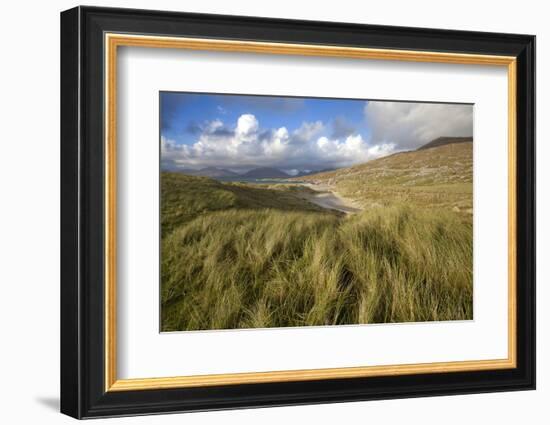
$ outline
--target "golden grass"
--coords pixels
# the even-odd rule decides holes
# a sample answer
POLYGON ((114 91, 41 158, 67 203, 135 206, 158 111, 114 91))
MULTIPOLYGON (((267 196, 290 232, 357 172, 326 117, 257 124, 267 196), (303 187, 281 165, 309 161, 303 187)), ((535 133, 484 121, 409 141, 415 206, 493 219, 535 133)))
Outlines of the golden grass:
POLYGON ((465 142, 440 146, 423 150, 399 153, 348 168, 297 178, 314 183, 320 183, 331 187, 346 197, 353 199, 364 207, 384 207, 403 203, 423 208, 427 207, 458 211, 467 214, 472 214, 473 170, 473 142, 465 142))
POLYGON ((273 327, 472 319, 472 217, 438 209, 416 208, 396 203, 385 208, 372 208, 355 215, 347 216, 321 209, 294 195, 295 188, 223 184, 209 179, 162 173, 161 327, 163 331, 273 327))

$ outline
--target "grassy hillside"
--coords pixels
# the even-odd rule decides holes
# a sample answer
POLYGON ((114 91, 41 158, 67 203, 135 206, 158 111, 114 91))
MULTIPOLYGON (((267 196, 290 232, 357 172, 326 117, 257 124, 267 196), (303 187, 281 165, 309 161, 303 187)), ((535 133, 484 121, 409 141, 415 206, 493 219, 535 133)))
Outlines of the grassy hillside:
MULTIPOLYGON (((385 209, 371 208, 361 213, 348 216, 320 208, 302 199, 305 188, 285 185, 250 185, 219 182, 206 178, 163 172, 161 179, 162 242, 161 269, 161 326, 163 331, 316 325, 472 319, 472 223, 452 211, 419 209, 396 204, 385 209)), ((314 177, 325 181, 338 178, 338 188, 351 187, 351 179, 328 173, 314 177)))
POLYGON ((441 146, 451 144, 469 142, 473 142, 473 137, 439 137, 426 144, 421 146, 416 150, 422 150, 441 146))
POLYGON ((341 169, 330 172, 301 177, 298 179, 327 185, 343 195, 352 199, 365 208, 405 204, 417 207, 439 208, 467 214, 472 213, 473 173, 473 146, 471 142, 463 142, 443 145, 415 151, 399 153, 349 168, 341 169))
POLYGON ((178 173, 162 172, 161 177, 161 218, 162 236, 166 235, 179 226, 200 215, 210 212, 231 209, 260 209, 271 208, 286 211, 327 212, 323 209, 294 195, 295 191, 308 191, 308 188, 283 185, 249 185, 238 183, 225 183, 206 177, 192 176, 178 173))

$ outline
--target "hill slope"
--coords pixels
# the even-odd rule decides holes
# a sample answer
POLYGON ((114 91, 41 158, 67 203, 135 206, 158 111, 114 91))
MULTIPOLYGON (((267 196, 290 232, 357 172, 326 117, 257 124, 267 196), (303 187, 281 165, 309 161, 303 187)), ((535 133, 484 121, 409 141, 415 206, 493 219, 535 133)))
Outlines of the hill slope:
POLYGON ((472 207, 473 179, 473 142, 453 142, 429 148, 425 147, 416 151, 398 153, 349 168, 340 169, 330 172, 301 177, 298 179, 315 184, 326 186, 365 207, 385 206, 402 203, 431 208, 436 207, 471 213, 472 207))
POLYGON ((450 144, 458 143, 473 142, 473 137, 440 137, 435 139, 428 143, 418 148, 417 150, 422 150, 442 146, 450 144))
POLYGON ((278 178, 288 178, 289 176, 288 174, 280 170, 275 168, 265 167, 253 169, 243 174, 244 177, 251 178, 263 179, 278 178))
POLYGON ((224 183, 210 178, 169 172, 161 172, 161 216, 162 234, 166 235, 177 227, 205 213, 231 209, 249 209, 253 210, 264 209, 274 209, 286 211, 319 212, 327 214, 327 210, 313 204, 302 198, 296 192, 299 188, 300 192, 309 190, 305 188, 288 187, 284 185, 269 186, 261 185, 250 185, 235 183, 224 183))

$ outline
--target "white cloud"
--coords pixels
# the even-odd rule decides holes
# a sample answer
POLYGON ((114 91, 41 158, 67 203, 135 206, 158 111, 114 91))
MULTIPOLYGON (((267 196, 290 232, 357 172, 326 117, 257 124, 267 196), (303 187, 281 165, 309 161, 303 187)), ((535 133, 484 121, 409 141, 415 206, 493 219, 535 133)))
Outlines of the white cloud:
POLYGON ((472 136, 473 130, 473 109, 472 105, 389 102, 370 101, 366 104, 364 111, 367 122, 371 130, 371 140, 378 144, 394 144, 399 150, 416 148, 442 136, 472 136))
POLYGON ((360 163, 386 155, 394 151, 395 144, 383 144, 370 146, 359 133, 355 135, 351 135, 341 141, 337 139, 333 140, 326 137, 320 137, 317 141, 317 148, 326 155, 335 158, 338 163, 360 163))
POLYGON ((205 124, 195 143, 191 145, 178 144, 162 136, 161 141, 161 149, 164 168, 197 168, 213 166, 236 169, 258 166, 270 166, 293 171, 317 169, 332 167, 343 167, 367 161, 393 152, 395 145, 390 143, 375 145, 370 144, 359 134, 353 134, 341 139, 328 137, 322 134, 327 127, 320 121, 312 122, 303 122, 300 127, 291 132, 285 127, 268 130, 261 129, 260 124, 253 114, 242 114, 233 129, 224 125, 219 119, 205 124))
POLYGON ((244 169, 260 166, 268 166, 288 170, 317 170, 332 167, 347 167, 403 150, 414 149, 440 136, 472 136, 473 127, 473 106, 462 105, 372 101, 365 104, 364 111, 367 126, 370 130, 367 138, 348 125, 345 131, 331 131, 332 127, 320 121, 304 122, 296 129, 281 128, 265 129, 253 114, 242 114, 235 123, 228 125, 219 119, 204 123, 199 127, 200 132, 193 144, 179 144, 164 137, 160 138, 163 167, 170 169, 181 168, 200 168, 210 166, 238 169, 244 169))
POLYGON ((303 122, 301 126, 293 132, 293 140, 298 143, 306 143, 310 141, 324 130, 325 126, 320 120, 315 122, 303 122))
POLYGON ((242 137, 245 137, 253 134, 257 132, 259 125, 257 120, 254 115, 250 114, 245 114, 240 116, 237 123, 236 134, 242 137))
POLYGON ((217 119, 207 123, 204 129, 205 132, 210 134, 214 133, 218 130, 222 128, 223 128, 223 123, 221 120, 217 119))

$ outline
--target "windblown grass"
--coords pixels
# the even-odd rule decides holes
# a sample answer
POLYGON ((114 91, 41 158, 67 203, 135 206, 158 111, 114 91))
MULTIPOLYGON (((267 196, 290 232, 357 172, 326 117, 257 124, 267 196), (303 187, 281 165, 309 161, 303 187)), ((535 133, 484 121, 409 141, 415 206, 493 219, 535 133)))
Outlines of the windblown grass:
POLYGON ((161 327, 163 331, 297 326, 472 319, 472 217, 439 210, 419 209, 398 205, 382 209, 371 209, 352 216, 328 212, 292 194, 292 190, 263 188, 221 183, 207 179, 162 173, 161 327))
POLYGON ((203 214, 214 211, 233 209, 258 209, 273 208, 286 211, 306 211, 327 212, 322 208, 305 201, 294 194, 297 190, 310 191, 304 187, 299 188, 289 185, 247 185, 239 183, 224 183, 205 177, 192 176, 176 173, 162 172, 161 177, 161 218, 162 238, 179 226, 203 214))

